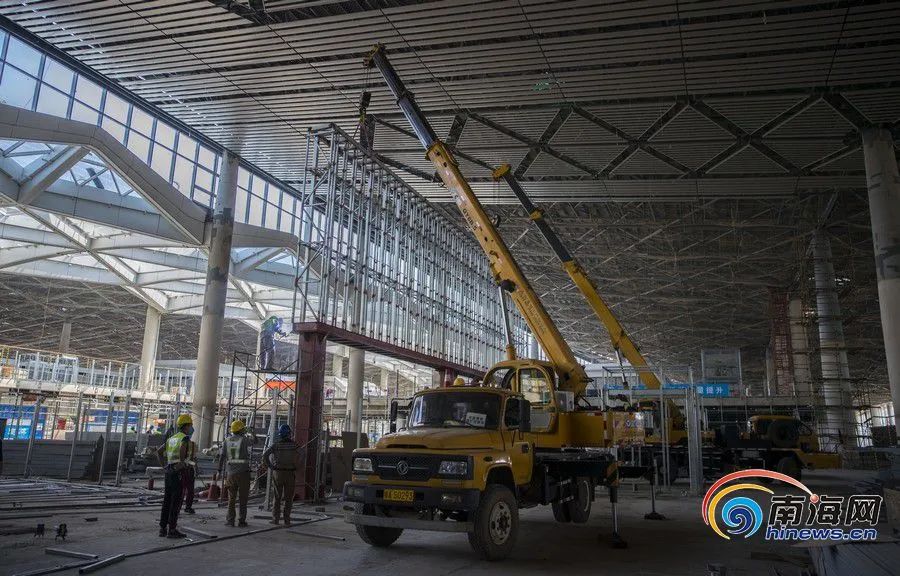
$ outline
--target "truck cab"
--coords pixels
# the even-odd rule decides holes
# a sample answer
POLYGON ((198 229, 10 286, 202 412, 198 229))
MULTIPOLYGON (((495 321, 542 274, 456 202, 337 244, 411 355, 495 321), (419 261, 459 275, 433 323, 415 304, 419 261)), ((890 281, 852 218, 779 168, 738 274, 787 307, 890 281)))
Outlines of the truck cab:
POLYGON ((491 558, 511 547, 517 523, 519 502, 530 488, 534 466, 534 436, 530 428, 531 404, 521 395, 509 389, 484 386, 459 386, 422 391, 413 398, 406 428, 382 437, 374 447, 353 451, 352 478, 344 487, 344 500, 355 503, 353 521, 361 538, 373 546, 387 546, 394 542, 405 528, 468 532, 473 546, 491 558), (493 503, 487 525, 476 529, 477 513, 487 497, 493 503))

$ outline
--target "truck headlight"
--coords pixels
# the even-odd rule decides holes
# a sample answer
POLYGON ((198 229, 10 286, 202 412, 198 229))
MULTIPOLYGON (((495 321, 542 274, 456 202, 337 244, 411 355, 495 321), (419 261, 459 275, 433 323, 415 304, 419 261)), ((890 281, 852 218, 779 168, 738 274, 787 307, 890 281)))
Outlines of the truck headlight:
POLYGON ((439 475, 464 476, 467 474, 467 461, 441 461, 439 468, 439 475))
POLYGON ((353 461, 353 471, 356 472, 370 473, 374 471, 373 470, 372 462, 370 458, 355 458, 353 461))

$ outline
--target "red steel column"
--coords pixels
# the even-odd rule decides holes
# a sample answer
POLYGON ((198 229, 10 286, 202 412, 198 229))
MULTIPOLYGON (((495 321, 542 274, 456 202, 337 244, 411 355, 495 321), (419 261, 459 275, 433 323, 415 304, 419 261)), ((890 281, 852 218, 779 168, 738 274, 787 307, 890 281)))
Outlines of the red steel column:
POLYGON ((326 338, 324 334, 316 332, 299 333, 299 369, 295 395, 296 401, 294 412, 294 428, 295 440, 302 449, 299 458, 299 466, 296 478, 296 493, 298 498, 304 500, 317 500, 324 497, 324 485, 319 494, 315 495, 317 465, 322 444, 322 408, 325 374, 326 352, 326 338))

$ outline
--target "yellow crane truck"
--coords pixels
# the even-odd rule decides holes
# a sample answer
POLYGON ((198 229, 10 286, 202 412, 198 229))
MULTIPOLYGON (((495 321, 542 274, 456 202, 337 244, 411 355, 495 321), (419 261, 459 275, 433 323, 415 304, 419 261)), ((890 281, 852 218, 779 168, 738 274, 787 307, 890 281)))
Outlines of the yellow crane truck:
POLYGON ((596 486, 608 486, 613 515, 612 545, 623 546, 616 524, 616 498, 619 475, 644 475, 647 470, 619 465, 614 447, 643 435, 633 412, 601 410, 590 405, 584 395, 589 379, 458 167, 451 151, 437 136, 387 58, 384 48, 378 44, 366 58, 366 66, 378 68, 461 213, 487 256, 505 310, 506 297, 513 300, 549 360, 517 359, 507 320, 506 324, 507 358, 490 368, 479 386, 456 386, 427 390, 414 396, 405 428, 381 438, 374 447, 353 451, 351 480, 344 485, 343 496, 350 508, 346 520, 355 525, 361 538, 373 546, 390 546, 406 528, 466 533, 473 549, 488 561, 508 557, 517 539, 519 508, 551 504, 556 521, 584 523, 589 517, 596 486))

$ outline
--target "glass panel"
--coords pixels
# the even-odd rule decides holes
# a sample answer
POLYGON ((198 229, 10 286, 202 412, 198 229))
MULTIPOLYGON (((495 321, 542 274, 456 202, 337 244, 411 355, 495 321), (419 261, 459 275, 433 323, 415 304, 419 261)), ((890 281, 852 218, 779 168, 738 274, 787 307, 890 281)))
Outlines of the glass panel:
POLYGON ((553 413, 550 383, 542 370, 535 368, 519 369, 520 390, 525 399, 531 402, 531 421, 535 429, 545 428, 550 425, 553 413))
POLYGON ((249 184, 250 174, 247 170, 242 167, 239 167, 238 174, 238 186, 245 189, 249 189, 249 184))
POLYGON ((75 95, 78 100, 99 111, 101 101, 102 91, 100 87, 81 76, 79 76, 77 82, 75 95))
POLYGON ((0 99, 7 104, 24 108, 31 109, 34 103, 36 81, 25 74, 8 65, 5 65, 0 83, 0 99))
POLYGON ((247 191, 239 187, 236 194, 235 217, 235 221, 242 222, 246 222, 248 195, 247 191))
POLYGON ((215 155, 212 151, 205 147, 201 145, 198 158, 200 165, 204 166, 212 171, 215 167, 215 155))
POLYGON ((37 111, 62 117, 66 117, 68 110, 69 98, 53 88, 43 84, 40 89, 37 111))
POLYGON ((176 159, 174 176, 173 180, 173 184, 182 194, 189 195, 192 187, 193 167, 193 163, 178 155, 176 159))
POLYGON ((70 93, 72 86, 72 81, 74 77, 74 72, 51 58, 46 58, 43 74, 43 80, 62 91, 66 94, 70 93))
POLYGON ((106 130, 124 145, 125 139, 125 126, 113 120, 108 117, 104 116, 102 120, 102 127, 106 130))
POLYGON ((171 151, 158 144, 153 147, 153 155, 151 167, 165 179, 168 181, 172 164, 173 154, 171 151))
POLYGON ((132 131, 129 135, 128 144, 128 148, 138 156, 142 161, 147 162, 149 155, 150 142, 149 138, 143 136, 136 132, 132 131))
POLYGON ((40 68, 40 62, 41 56, 40 52, 29 46, 15 37, 11 37, 8 46, 6 57, 7 61, 13 64, 19 68, 37 77, 40 68))
POLYGON ((250 194, 250 203, 249 214, 247 219, 247 223, 257 225, 261 225, 262 215, 262 208, 263 202, 258 196, 250 194))
POLYGON ((155 136, 155 141, 165 146, 170 149, 174 149, 174 144, 176 131, 167 124, 159 120, 157 120, 155 136))
POLYGON ((71 117, 72 119, 96 125, 99 120, 99 113, 91 109, 77 101, 73 102, 73 108, 71 117))
POLYGON ((135 130, 148 137, 152 136, 153 118, 148 114, 136 107, 133 107, 130 127, 135 130))
POLYGON ((265 227, 271 229, 277 229, 278 215, 279 210, 276 206, 266 201, 265 206, 265 227))
POLYGON ((197 142, 183 133, 179 135, 178 148, 177 152, 189 160, 193 161, 196 154, 197 146, 197 142))
POLYGON ((124 124, 127 124, 128 118, 128 113, 129 105, 126 101, 111 93, 107 92, 104 108, 104 115, 108 116, 124 124))
POLYGON ((291 215, 288 211, 281 210, 280 215, 279 230, 289 233, 291 232, 291 226, 293 221, 293 217, 291 215))
POLYGON ((204 192, 199 189, 194 189, 194 195, 193 200, 198 203, 206 207, 209 207, 211 199, 210 195, 204 192))
POLYGON ((202 168, 198 168, 196 172, 195 182, 195 186, 200 187, 207 191, 211 191, 212 185, 212 173, 202 168))

